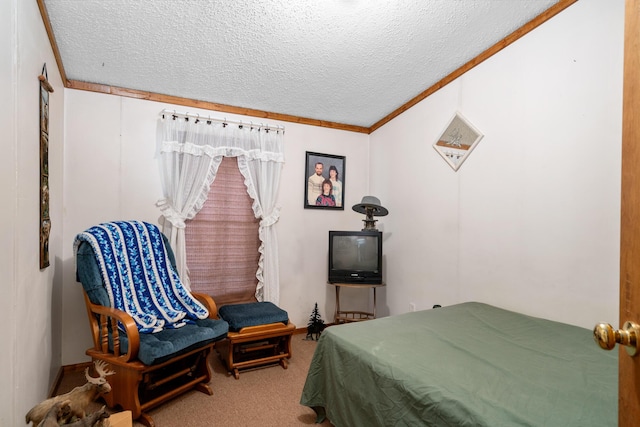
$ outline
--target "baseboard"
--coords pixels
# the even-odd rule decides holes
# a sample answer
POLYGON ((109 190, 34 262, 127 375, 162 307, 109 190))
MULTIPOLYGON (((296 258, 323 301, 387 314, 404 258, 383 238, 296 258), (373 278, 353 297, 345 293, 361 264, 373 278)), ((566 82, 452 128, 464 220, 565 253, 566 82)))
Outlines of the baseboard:
POLYGON ((59 367, 57 374, 50 389, 48 394, 48 398, 50 398, 56 395, 56 392, 62 380, 63 376, 63 367, 59 367))
POLYGON ((61 366, 58 371, 58 372, 49 392, 48 398, 58 395, 56 393, 63 379, 65 374, 75 372, 82 371, 88 367, 92 366, 92 362, 83 362, 83 363, 61 366))

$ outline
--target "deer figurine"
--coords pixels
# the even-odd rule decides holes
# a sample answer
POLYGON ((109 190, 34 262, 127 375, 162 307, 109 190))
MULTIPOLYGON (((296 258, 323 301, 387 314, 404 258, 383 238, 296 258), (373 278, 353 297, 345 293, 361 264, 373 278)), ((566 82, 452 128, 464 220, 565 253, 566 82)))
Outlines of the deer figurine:
POLYGON ((99 425, 101 426, 104 425, 101 421, 102 421, 110 417, 109 412, 105 409, 104 405, 100 410, 90 414, 85 417, 74 422, 66 425, 68 427, 95 427, 99 425))
POLYGON ((34 406, 26 415, 26 423, 32 422, 33 426, 37 426, 44 418, 49 411, 56 403, 67 400, 69 401, 70 415, 79 418, 84 418, 87 406, 97 398, 101 394, 105 394, 111 391, 111 387, 106 378, 108 376, 116 373, 107 369, 107 365, 102 361, 94 361, 95 370, 99 376, 94 378, 89 375, 89 368, 85 368, 85 375, 87 382, 85 385, 76 387, 68 393, 50 398, 34 406))
POLYGON ((36 427, 59 427, 59 421, 63 421, 67 419, 70 415, 70 403, 69 399, 64 401, 59 401, 52 405, 41 422, 36 427))

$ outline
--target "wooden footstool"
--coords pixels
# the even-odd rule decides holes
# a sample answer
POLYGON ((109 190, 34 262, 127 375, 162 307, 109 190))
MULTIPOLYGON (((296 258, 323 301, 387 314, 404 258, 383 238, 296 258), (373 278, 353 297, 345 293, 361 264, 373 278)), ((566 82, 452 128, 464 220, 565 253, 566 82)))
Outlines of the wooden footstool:
POLYGON ((232 304, 221 306, 218 311, 219 316, 229 323, 229 331, 226 339, 216 343, 216 348, 227 369, 239 380, 239 369, 278 363, 285 369, 289 366, 287 360, 292 356, 291 345, 291 337, 295 329, 295 325, 288 321, 288 313, 270 302, 254 302, 256 303, 232 304))

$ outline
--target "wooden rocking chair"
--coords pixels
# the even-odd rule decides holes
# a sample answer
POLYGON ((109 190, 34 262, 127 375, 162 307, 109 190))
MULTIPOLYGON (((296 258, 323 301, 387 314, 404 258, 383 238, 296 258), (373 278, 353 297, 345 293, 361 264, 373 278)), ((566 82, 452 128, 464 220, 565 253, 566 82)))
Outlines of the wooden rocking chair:
MULTIPOLYGON (((83 286, 85 302, 94 345, 85 352, 94 360, 100 360, 108 363, 115 374, 108 378, 112 391, 104 396, 107 405, 112 408, 117 406, 132 412, 133 419, 147 426, 155 426, 154 420, 145 412, 184 392, 195 389, 211 395, 212 391, 208 384, 211 379, 211 371, 207 360, 213 349, 215 342, 226 337, 228 330, 228 323, 219 319, 216 304, 210 296, 192 293, 207 309, 210 316, 175 329, 165 329, 156 333, 140 333, 137 324, 129 314, 111 307, 108 295, 94 250, 88 242, 80 242, 76 249, 77 279, 83 286)), ((175 264, 174 254, 162 235, 173 269, 175 264)))

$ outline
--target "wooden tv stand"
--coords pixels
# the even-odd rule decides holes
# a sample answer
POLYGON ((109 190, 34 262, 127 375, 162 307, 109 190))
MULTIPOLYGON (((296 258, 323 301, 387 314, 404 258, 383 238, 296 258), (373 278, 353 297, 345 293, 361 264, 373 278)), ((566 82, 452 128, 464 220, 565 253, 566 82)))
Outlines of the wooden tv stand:
POLYGON ((384 282, 379 284, 365 283, 327 283, 330 285, 335 286, 336 294, 336 306, 334 320, 334 324, 363 321, 377 318, 376 317, 376 288, 386 286, 384 282), (340 307, 340 289, 343 287, 369 289, 373 289, 373 308, 371 312, 363 311, 341 310, 340 307))

